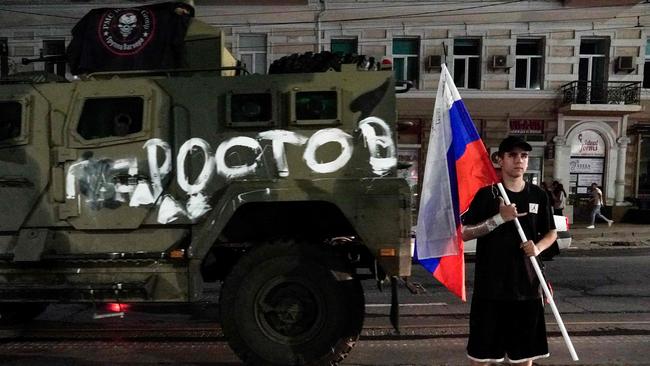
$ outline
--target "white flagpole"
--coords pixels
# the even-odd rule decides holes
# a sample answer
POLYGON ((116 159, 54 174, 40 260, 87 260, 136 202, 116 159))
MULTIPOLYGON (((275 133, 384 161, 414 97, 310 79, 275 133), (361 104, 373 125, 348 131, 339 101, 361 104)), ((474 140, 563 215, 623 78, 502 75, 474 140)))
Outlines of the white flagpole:
MULTIPOLYGON (((544 278, 538 263, 534 256, 531 256, 530 259, 540 283, 546 296, 550 301, 550 306, 560 329, 573 361, 579 361, 578 357, 559 313, 551 293, 544 278)), ((526 242, 528 240, 517 217, 514 219, 515 223, 522 242, 526 242)), ((509 198, 502 184, 503 183, 498 183, 498 187, 506 205, 510 204, 509 198)))

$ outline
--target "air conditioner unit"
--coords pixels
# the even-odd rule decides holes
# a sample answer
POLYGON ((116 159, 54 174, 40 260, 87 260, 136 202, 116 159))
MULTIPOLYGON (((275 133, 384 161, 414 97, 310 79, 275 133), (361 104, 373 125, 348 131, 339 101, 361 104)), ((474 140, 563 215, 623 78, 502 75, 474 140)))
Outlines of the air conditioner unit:
POLYGON ((440 55, 429 55, 426 60, 426 70, 429 71, 436 69, 441 69, 441 65, 442 61, 440 55))
POLYGON ((630 72, 634 71, 636 67, 636 61, 634 56, 620 56, 617 58, 616 67, 616 71, 624 71, 629 73, 630 72))
POLYGON ((513 61, 511 56, 507 55, 494 55, 492 58, 492 68, 495 69, 507 69, 512 67, 513 65, 513 61))

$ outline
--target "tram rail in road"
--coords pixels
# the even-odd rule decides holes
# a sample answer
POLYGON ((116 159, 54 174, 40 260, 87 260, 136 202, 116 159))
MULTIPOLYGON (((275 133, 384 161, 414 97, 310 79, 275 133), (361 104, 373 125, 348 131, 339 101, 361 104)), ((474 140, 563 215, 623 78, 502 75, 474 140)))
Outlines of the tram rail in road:
MULTIPOLYGON (((129 313, 122 319, 113 318, 93 320, 87 311, 78 312, 74 317, 74 322, 70 322, 70 317, 64 315, 62 320, 39 320, 17 327, 0 326, 0 343, 15 342, 28 343, 33 341, 100 340, 119 339, 123 341, 149 341, 172 342, 176 341, 221 342, 225 340, 219 321, 192 316, 189 312, 174 314, 174 320, 160 320, 160 309, 150 315, 145 308, 133 313, 129 313)), ((411 313, 402 315, 400 334, 396 333, 388 320, 388 316, 375 311, 390 307, 386 304, 367 304, 366 309, 374 312, 366 314, 366 322, 360 340, 369 339, 389 339, 400 340, 448 337, 453 338, 468 337, 468 314, 434 314, 428 311, 433 307, 447 306, 443 301, 430 303, 408 303, 399 305, 404 309, 412 309, 411 313)), ((565 313, 565 323, 572 337, 590 336, 643 335, 650 335, 650 312, 642 313, 605 313, 601 314, 565 313)), ((560 336, 556 322, 548 321, 547 326, 550 337, 560 336)), ((56 309, 48 310, 52 314, 56 309)))
MULTIPOLYGON (((49 365, 83 366, 89 365, 206 364, 224 366, 241 365, 223 335, 218 319, 193 315, 190 311, 184 313, 175 308, 157 309, 151 313, 140 310, 127 312, 125 318, 111 318, 92 320, 93 311, 90 307, 82 308, 78 305, 52 305, 40 319, 21 327, 0 329, 0 363, 14 366, 49 365)), ((468 333, 468 314, 458 313, 441 315, 434 312, 448 306, 443 303, 402 303, 409 312, 402 315, 401 333, 397 334, 390 325, 385 304, 367 304, 366 324, 356 347, 342 365, 430 365, 433 358, 441 364, 465 364, 464 350, 468 333)), ((631 313, 564 313, 564 321, 583 362, 591 357, 603 364, 621 364, 617 360, 630 359, 629 352, 645 345, 650 337, 650 312, 631 313)), ((556 364, 570 363, 557 326, 549 321, 549 342, 553 355, 549 362, 556 364)))

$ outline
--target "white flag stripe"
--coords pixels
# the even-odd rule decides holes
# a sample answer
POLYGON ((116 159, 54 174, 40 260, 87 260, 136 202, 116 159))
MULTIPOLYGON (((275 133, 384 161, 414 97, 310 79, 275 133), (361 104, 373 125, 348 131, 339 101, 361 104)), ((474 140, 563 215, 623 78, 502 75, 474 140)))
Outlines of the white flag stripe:
POLYGON ((452 142, 450 117, 449 110, 455 100, 459 100, 460 96, 445 65, 443 65, 435 103, 433 117, 424 173, 416 233, 417 247, 417 255, 419 259, 437 258, 442 256, 458 254, 458 247, 456 243, 456 223, 454 217, 451 185, 447 159, 447 154, 452 142))

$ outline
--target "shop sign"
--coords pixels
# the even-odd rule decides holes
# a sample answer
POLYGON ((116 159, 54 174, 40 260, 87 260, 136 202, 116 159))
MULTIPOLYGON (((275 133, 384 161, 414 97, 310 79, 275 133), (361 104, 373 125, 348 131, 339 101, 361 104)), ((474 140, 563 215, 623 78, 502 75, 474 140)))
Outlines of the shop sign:
POLYGON ((602 175, 600 174, 580 174, 578 177, 578 186, 588 187, 589 186, 593 183, 595 183, 600 186, 602 183, 602 175))
POLYGON ((543 134, 544 128, 544 120, 538 119, 510 119, 509 122, 510 134, 543 134))
POLYGON ((604 170, 604 159, 584 158, 571 158, 569 165, 570 169, 570 173, 597 173, 602 174, 604 170))
POLYGON ((575 138, 571 143, 571 156, 605 156, 605 145, 603 140, 601 136, 597 132, 590 130, 585 130, 578 134, 575 138))

